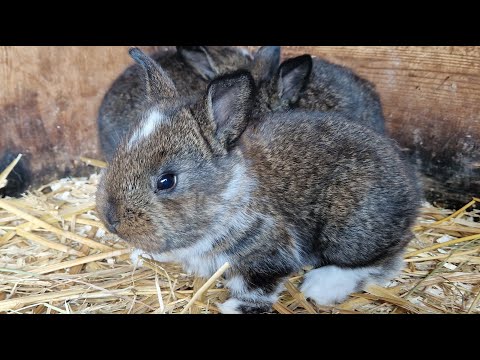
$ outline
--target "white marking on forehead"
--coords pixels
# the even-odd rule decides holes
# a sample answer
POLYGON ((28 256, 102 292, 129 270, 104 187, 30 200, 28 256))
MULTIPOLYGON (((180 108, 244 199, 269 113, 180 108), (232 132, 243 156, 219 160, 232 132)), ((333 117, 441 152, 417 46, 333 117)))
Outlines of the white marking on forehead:
POLYGON ((242 55, 251 59, 252 60, 253 60, 253 56, 247 48, 243 47, 239 47, 239 49, 242 55))
POLYGON ((162 113, 155 109, 145 114, 147 115, 142 119, 142 122, 138 128, 134 132, 128 143, 128 149, 131 150, 133 146, 139 143, 140 141, 145 139, 151 135, 159 125, 163 124, 169 121, 169 118, 162 113))

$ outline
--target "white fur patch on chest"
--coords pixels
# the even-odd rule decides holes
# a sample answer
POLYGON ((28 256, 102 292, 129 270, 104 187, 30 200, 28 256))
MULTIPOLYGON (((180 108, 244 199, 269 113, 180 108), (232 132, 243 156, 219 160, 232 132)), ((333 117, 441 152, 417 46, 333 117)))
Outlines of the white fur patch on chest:
MULTIPOLYGON (((232 217, 228 219, 228 224, 219 223, 215 226, 192 246, 176 249, 165 253, 145 254, 142 256, 147 256, 155 260, 162 262, 176 262, 181 263, 184 268, 188 273, 203 277, 210 277, 216 271, 226 262, 232 263, 233 259, 222 253, 215 251, 214 246, 217 240, 226 236, 226 230, 237 231, 242 231, 246 230, 253 219, 246 216, 241 210, 232 217)), ((131 256, 132 262, 141 265, 138 261, 138 256, 143 254, 142 250, 135 250, 131 256)))
POLYGON ((134 249, 132 252, 130 257, 133 264, 138 266, 142 266, 143 262, 140 257, 141 256, 149 258, 161 262, 176 262, 181 264, 188 273, 207 278, 211 276, 216 271, 226 262, 230 260, 226 255, 217 253, 213 249, 214 237, 207 236, 202 239, 190 247, 177 249, 163 253, 148 254, 139 249, 134 249))
POLYGON ((128 149, 131 150, 134 146, 150 136, 155 130, 159 125, 167 123, 170 119, 166 115, 156 109, 154 109, 149 112, 146 115, 142 120, 140 125, 134 132, 128 143, 128 149))
POLYGON ((192 246, 185 248, 177 249, 169 253, 175 260, 183 264, 184 268, 188 273, 197 275, 203 277, 210 277, 216 271, 226 262, 229 260, 226 255, 213 251, 213 244, 215 239, 212 237, 207 235, 202 239, 192 246))

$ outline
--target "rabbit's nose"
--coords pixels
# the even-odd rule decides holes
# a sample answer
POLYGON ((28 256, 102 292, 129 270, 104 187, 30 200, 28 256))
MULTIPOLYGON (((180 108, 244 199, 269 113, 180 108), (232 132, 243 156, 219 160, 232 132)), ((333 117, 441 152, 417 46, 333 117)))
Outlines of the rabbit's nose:
POLYGON ((107 227, 109 231, 116 234, 119 226, 120 222, 118 218, 116 208, 113 204, 109 203, 106 212, 105 216, 107 221, 107 227))

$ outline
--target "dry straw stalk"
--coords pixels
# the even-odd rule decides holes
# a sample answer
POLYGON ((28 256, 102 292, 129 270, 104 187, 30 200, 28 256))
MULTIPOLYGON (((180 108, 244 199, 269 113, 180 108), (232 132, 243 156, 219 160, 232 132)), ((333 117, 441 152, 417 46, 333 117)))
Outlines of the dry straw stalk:
MULTIPOLYGON (((197 279, 186 274, 178 264, 160 263, 145 259, 145 267, 137 268, 129 259, 130 247, 117 237, 108 233, 95 212, 95 191, 100 176, 95 174, 88 178, 60 179, 30 192, 20 199, 0 199, 0 312, 13 313, 115 313, 124 314, 219 313, 215 304, 224 302, 229 296, 222 277, 230 265, 225 264, 209 279, 197 279)), ((333 306, 318 306, 305 298, 298 289, 306 270, 292 276, 287 282, 278 302, 274 304, 272 312, 281 314, 322 313, 382 313, 386 314, 405 313, 480 313, 480 211, 475 208, 480 202, 477 197, 457 211, 437 208, 426 203, 414 229, 415 236, 408 247, 405 257, 405 270, 387 287, 371 286, 364 292, 353 294, 344 303, 333 306)), ((82 160, 95 167, 104 167, 106 163, 86 158, 82 160)), ((0 174, 0 180, 5 179, 14 164, 0 174)))

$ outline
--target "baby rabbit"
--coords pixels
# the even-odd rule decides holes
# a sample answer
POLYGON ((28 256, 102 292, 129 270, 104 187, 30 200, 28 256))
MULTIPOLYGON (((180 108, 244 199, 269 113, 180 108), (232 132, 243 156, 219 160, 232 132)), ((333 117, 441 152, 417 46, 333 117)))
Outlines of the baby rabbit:
MULTIPOLYGON (((208 82, 220 74, 232 71, 245 66, 253 59, 247 49, 230 47, 210 46, 178 46, 176 51, 158 52, 152 56, 165 70, 174 82, 180 94, 187 96, 198 94, 206 89, 208 82)), ((140 67, 134 65, 126 69, 114 82, 103 98, 98 115, 98 125, 101 149, 107 161, 111 160, 115 149, 120 140, 124 137, 136 119, 140 117, 144 103, 145 95, 144 85, 141 79, 140 67)))
POLYGON ((291 111, 268 114, 253 125, 249 124, 255 99, 255 82, 247 70, 218 77, 210 83, 203 99, 195 104, 181 95, 160 65, 134 47, 129 54, 144 68, 148 102, 140 120, 121 142, 111 162, 102 175, 97 194, 97 209, 102 220, 108 228, 135 247, 161 261, 180 261, 186 270, 203 277, 209 277, 228 260, 231 266, 225 273, 226 285, 230 290, 231 298, 219 306, 222 313, 260 313, 269 311, 282 289, 282 283, 290 275, 308 265, 317 268, 306 274, 301 290, 319 304, 329 304, 344 300, 350 294, 373 282, 383 282, 393 277, 402 265, 402 252, 411 237, 410 229, 416 216, 420 195, 408 163, 401 160, 398 149, 390 140, 360 125, 347 121, 340 113, 291 111))
POLYGON ((384 118, 380 99, 372 83, 358 76, 349 68, 329 62, 320 58, 312 58, 309 54, 287 59, 280 66, 280 47, 266 46, 258 49, 250 66, 252 74, 259 88, 259 92, 256 102, 256 113, 262 114, 275 111, 284 111, 294 108, 309 110, 330 111, 342 112, 349 120, 367 126, 381 134, 385 133, 384 118))

